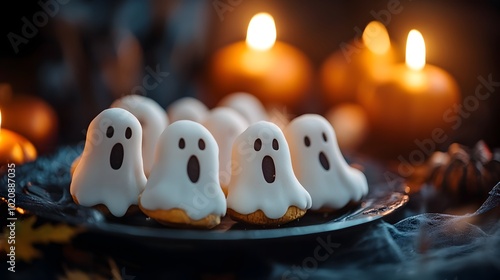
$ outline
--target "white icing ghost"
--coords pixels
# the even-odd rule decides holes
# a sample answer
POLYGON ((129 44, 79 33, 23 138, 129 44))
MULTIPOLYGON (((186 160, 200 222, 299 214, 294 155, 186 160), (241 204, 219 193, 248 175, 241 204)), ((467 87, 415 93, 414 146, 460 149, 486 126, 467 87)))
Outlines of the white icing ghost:
POLYGON ((120 217, 124 215, 129 207, 138 202, 138 197, 146 185, 146 178, 144 173, 141 150, 142 134, 142 128, 136 117, 126 110, 119 108, 111 108, 103 111, 93 119, 88 128, 85 146, 79 162, 75 169, 70 186, 70 192, 79 204, 86 206, 94 206, 98 204, 104 204, 114 216, 120 217))
POLYGON ((296 118, 285 128, 284 133, 289 144, 291 153, 293 166, 296 176, 312 197, 312 209, 317 210, 323 207, 327 207, 335 209, 339 209, 348 204, 350 200, 359 201, 368 191, 368 185, 365 175, 359 170, 349 166, 345 160, 338 146, 334 129, 326 119, 319 115, 311 114, 307 114, 296 118))
POLYGON ((227 194, 227 187, 231 178, 232 169, 231 164, 231 153, 234 140, 248 127, 248 123, 241 115, 231 108, 223 107, 218 107, 213 109, 205 120, 203 124, 211 133, 214 137, 219 147, 219 177, 222 188, 227 194))
POLYGON ((149 175, 154 161, 156 144, 160 135, 168 124, 168 118, 164 109, 152 99, 138 95, 127 95, 115 101, 111 104, 111 107, 116 108, 122 108, 132 113, 139 121, 143 129, 142 148, 143 162, 145 174, 149 175))
POLYGON ((288 145, 282 132, 275 124, 265 121, 260 121, 248 127, 235 141, 233 145, 232 156, 233 165, 235 166, 229 186, 227 199, 228 207, 241 214, 246 215, 261 209, 268 218, 275 219, 281 218, 291 205, 301 209, 309 209, 311 205, 311 197, 294 175, 288 145))
POLYGON ((266 111, 259 99, 252 95, 248 93, 242 92, 235 92, 224 97, 218 104, 218 106, 229 107, 237 111, 247 120, 250 125, 259 121, 268 120, 268 116, 266 111))
POLYGON ((160 136, 155 164, 149 178, 145 189, 140 198, 142 207, 151 210, 169 210, 175 208, 183 209, 192 220, 199 220, 211 214, 220 216, 224 216, 226 212, 226 200, 219 183, 218 170, 219 166, 218 159, 218 147, 216 141, 207 129, 200 124, 189 120, 180 120, 169 125, 160 136))
POLYGON ((199 123, 203 122, 209 111, 207 107, 202 102, 195 98, 189 97, 184 97, 177 100, 170 105, 167 110, 168 115, 171 123, 180 120, 189 120, 194 121, 199 123))

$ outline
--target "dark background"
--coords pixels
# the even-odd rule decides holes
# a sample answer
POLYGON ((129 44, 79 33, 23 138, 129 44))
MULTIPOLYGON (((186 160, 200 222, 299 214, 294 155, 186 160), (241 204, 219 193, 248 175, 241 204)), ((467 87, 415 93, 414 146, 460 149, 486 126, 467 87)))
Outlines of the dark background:
MULTIPOLYGON (((203 86, 198 79, 212 53, 223 46, 245 38, 248 22, 255 13, 263 11, 271 13, 275 18, 279 40, 295 45, 310 57, 316 71, 328 56, 338 49, 341 42, 347 42, 356 36, 355 27, 362 29, 374 18, 373 14, 387 8, 389 1, 292 1, 288 0, 266 1, 262 0, 174 1, 93 1, 69 0, 67 4, 59 4, 59 9, 27 44, 19 44, 19 52, 15 53, 7 36, 11 32, 21 35, 24 17, 31 21, 34 14, 42 10, 37 1, 13 1, 1 11, 0 40, 0 82, 11 83, 15 94, 26 93, 39 96, 51 104, 58 114, 60 125, 59 144, 73 143, 85 139, 82 131, 96 114, 108 107, 115 97, 102 75, 102 62, 117 57, 117 44, 126 32, 133 33, 142 48, 142 66, 136 79, 140 85, 147 66, 169 72, 170 76, 147 94, 165 107, 182 96, 200 96, 203 86), (74 45, 62 43, 69 38, 73 38, 74 45), (218 13, 214 5, 227 10, 218 13)), ((492 75, 494 81, 500 81, 500 0, 462 1, 401 0, 402 12, 392 15, 386 25, 394 45, 398 49, 399 61, 404 62, 404 48, 408 30, 415 28, 421 31, 426 41, 427 51, 427 62, 443 68, 456 78, 463 96, 473 94, 478 82, 477 77, 492 75)), ((472 146, 477 140, 484 139, 492 147, 500 147, 500 105, 499 90, 486 101, 481 102, 479 109, 472 114, 455 134, 452 140, 472 146)), ((324 108, 311 108, 314 112, 323 113, 324 108)), ((321 98, 316 91, 312 98, 321 98)))
MULTIPOLYGON (((244 39, 248 22, 255 13, 265 11, 274 15, 279 39, 296 46, 308 55, 317 71, 325 59, 339 48, 340 42, 348 42, 356 35, 354 27, 362 28, 373 19, 372 13, 386 8, 389 1, 255 0, 217 0, 223 3, 235 4, 220 18, 213 5, 214 0, 156 1, 94 1, 69 0, 28 43, 19 46, 19 52, 15 53, 7 37, 10 32, 21 34, 23 16, 29 19, 41 9, 37 1, 11 1, 0 10, 0 82, 10 83, 16 94, 25 93, 43 98, 56 110, 60 124, 59 144, 73 144, 84 139, 84 130, 95 115, 109 106, 116 97, 103 75, 102 64, 119 56, 117 46, 125 31, 134 34, 142 49, 142 60, 138 76, 129 78, 140 85, 147 66, 171 73, 159 86, 146 93, 165 107, 182 96, 199 96, 204 91, 199 79, 211 54, 227 44, 244 39)), ((395 228, 388 223, 376 224, 365 231, 357 231, 363 236, 349 235, 338 252, 315 274, 325 278, 360 275, 366 278, 409 277, 436 271, 440 279, 485 278, 496 279, 488 273, 498 273, 498 251, 486 248, 498 248, 498 231, 480 231, 473 223, 469 232, 463 223, 449 223, 453 216, 436 216, 431 214, 407 219, 395 228), (441 250, 429 250, 430 254, 424 254, 430 244, 441 250), (392 249, 399 243, 408 250, 392 249), (352 267, 360 269, 358 274, 351 274, 352 267)), ((419 29, 427 42, 427 62, 443 68, 456 78, 463 96, 472 95, 478 83, 477 77, 492 75, 494 81, 500 81, 500 0, 466 1, 406 0, 400 2, 403 8, 402 13, 392 16, 387 28, 402 62, 406 37, 409 29, 419 29)), ((277 276, 294 265, 300 265, 306 256, 310 256, 317 244, 297 248, 305 251, 301 254, 287 243, 286 248, 295 250, 281 257, 286 259, 281 263, 269 257, 269 247, 262 248, 262 259, 242 256, 244 249, 235 253, 236 257, 224 254, 222 261, 210 251, 209 255, 190 254, 184 258, 176 254, 171 257, 161 252, 157 255, 150 253, 158 244, 131 247, 113 235, 91 235, 81 237, 68 246, 52 244, 44 248, 44 257, 34 262, 34 269, 27 270, 25 279, 32 279, 34 273, 38 279, 44 279, 62 264, 78 264, 93 272, 102 271, 110 256, 117 259, 118 269, 127 275, 142 275, 148 278, 157 273, 175 277, 177 273, 198 275, 215 261, 223 269, 232 268, 234 275, 251 275, 258 279, 274 272, 277 276), (201 268, 193 266, 193 257, 203 264, 201 268)), ((485 139, 490 146, 500 148, 500 91, 498 90, 478 108, 452 136, 453 140, 471 146, 479 139, 485 139)), ((406 217, 416 209, 420 212, 441 212, 425 208, 429 193, 421 192, 411 198, 406 217)), ((68 179, 68 172, 41 172, 34 174, 28 164, 18 170, 18 178, 28 181, 29 176, 59 174, 68 179), (22 169, 26 171, 28 176, 22 176, 22 169)), ((60 165, 48 158, 32 165, 44 169, 60 165)), ((232 278, 222 270, 206 275, 205 279, 232 278)), ((497 206, 491 221, 498 226, 497 206)), ((400 213, 387 222, 393 223, 402 218, 400 213)), ((326 108, 311 108, 320 114, 326 108)), ((67 160, 66 152, 62 148, 59 153, 67 160)), ((439 199, 436 204, 441 208, 446 205, 439 199)), ((311 97, 319 99, 320 94, 316 91, 311 97)), ((61 181, 55 175, 48 180, 61 181)), ((373 173, 381 176, 382 172, 377 169, 373 173)), ((489 203, 498 206, 498 199, 489 203)))

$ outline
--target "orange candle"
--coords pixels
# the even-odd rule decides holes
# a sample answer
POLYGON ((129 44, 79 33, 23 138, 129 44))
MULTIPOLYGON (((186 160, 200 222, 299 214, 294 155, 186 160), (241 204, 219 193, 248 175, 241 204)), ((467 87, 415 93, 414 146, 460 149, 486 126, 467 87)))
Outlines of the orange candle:
POLYGON ((366 27, 361 37, 362 40, 357 39, 348 43, 341 44, 339 50, 331 55, 323 64, 320 71, 320 80, 322 92, 328 105, 335 105, 344 102, 356 102, 359 88, 362 84, 373 80, 378 81, 382 79, 387 75, 390 68, 394 62, 394 56, 389 36, 387 30, 383 24, 377 21, 372 21, 366 27))
POLYGON ((246 41, 236 42, 216 52, 209 65, 207 73, 208 77, 207 85, 210 96, 208 103, 216 102, 226 95, 235 92, 247 92, 253 94, 266 105, 283 105, 294 106, 299 104, 311 86, 312 67, 308 59, 301 51, 290 45, 276 40, 276 29, 273 17, 266 13, 259 13, 252 18, 248 27, 246 41))
POLYGON ((421 33, 416 30, 411 30, 408 36, 406 50, 406 65, 395 65, 391 71, 391 75, 382 82, 373 83, 365 88, 360 96, 370 118, 373 134, 386 145, 395 145, 392 147, 413 148, 414 143, 423 139, 431 139, 435 142, 441 143, 452 124, 446 121, 445 113, 459 101, 460 95, 457 83, 449 73, 438 67, 426 64, 425 43, 421 33))
POLYGON ((0 166, 10 163, 21 164, 27 162, 32 161, 36 159, 37 153, 35 148, 32 143, 22 136, 16 133, 6 129, 1 129, 1 111, 0 114, 0 166))

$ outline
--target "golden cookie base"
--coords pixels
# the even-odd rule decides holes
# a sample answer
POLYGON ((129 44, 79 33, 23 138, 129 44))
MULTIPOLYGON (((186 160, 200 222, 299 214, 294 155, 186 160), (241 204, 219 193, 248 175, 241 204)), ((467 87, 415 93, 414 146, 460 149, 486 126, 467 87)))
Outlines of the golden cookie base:
POLYGON ((181 228, 203 228, 210 229, 220 224, 221 220, 220 216, 211 214, 199 220, 194 220, 189 217, 184 210, 177 208, 166 210, 158 209, 160 210, 150 210, 143 207, 142 206, 139 199, 139 207, 143 213, 155 220, 163 224, 174 227, 181 228))
POLYGON ((282 217, 277 219, 273 219, 269 218, 265 215, 263 211, 259 210, 249 214, 241 214, 229 208, 227 211, 229 215, 233 220, 241 222, 255 225, 268 226, 275 226, 284 224, 295 220, 305 215, 307 210, 300 209, 295 206, 290 206, 282 217))

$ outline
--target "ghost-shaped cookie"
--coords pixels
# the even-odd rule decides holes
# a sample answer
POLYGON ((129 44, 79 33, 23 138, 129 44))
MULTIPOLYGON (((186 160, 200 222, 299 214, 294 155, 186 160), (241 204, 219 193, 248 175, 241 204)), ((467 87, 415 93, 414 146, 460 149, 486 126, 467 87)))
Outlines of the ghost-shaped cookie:
POLYGON ((235 92, 224 97, 218 104, 218 106, 223 107, 228 107, 233 109, 239 113, 247 120, 250 125, 259 121, 267 121, 268 117, 267 113, 264 107, 258 98, 248 93, 244 92, 235 92))
POLYGON ((114 101, 111 105, 112 108, 122 108, 132 113, 139 121, 142 127, 143 132, 142 145, 142 151, 144 170, 146 175, 148 176, 151 170, 154 161, 156 144, 160 135, 168 124, 168 118, 164 109, 156 102, 150 98, 138 95, 128 95, 114 101))
POLYGON ((203 124, 211 133, 217 142, 219 149, 219 177, 221 186, 225 194, 227 194, 227 187, 231 178, 232 169, 231 160, 231 153, 234 140, 248 127, 248 123, 241 115, 231 108, 223 107, 217 107, 210 111, 210 113, 205 120, 203 124))
POLYGON ((263 225, 273 225, 287 223, 304 215, 307 209, 311 208, 311 197, 294 175, 288 145, 282 132, 275 124, 265 121, 260 121, 248 127, 234 142, 232 152, 232 163, 234 167, 231 180, 229 184, 227 201, 229 215, 234 219, 248 223, 263 225))
POLYGON ((296 176, 312 197, 312 210, 317 210, 326 211, 339 209, 345 206, 351 201, 359 201, 368 191, 368 185, 365 175, 360 171, 348 165, 343 156, 338 146, 334 129, 326 119, 319 115, 313 114, 307 114, 295 118, 284 130, 285 136, 290 146, 293 166, 296 176))
POLYGON ((209 111, 205 104, 195 98, 191 97, 184 97, 177 100, 168 106, 167 112, 171 123, 180 120, 189 120, 197 122, 202 123, 205 118, 208 114, 209 111))
POLYGON ((218 147, 216 141, 207 129, 199 123, 187 120, 181 120, 168 125, 160 137, 157 151, 158 155, 144 191, 139 199, 139 206, 146 215, 163 223, 178 226, 211 228, 220 223, 220 218, 226 214, 226 201, 219 182, 218 170, 219 166, 218 157, 218 147))
POLYGON ((123 216, 131 205, 137 204, 138 197, 146 185, 146 178, 144 173, 141 150, 142 134, 142 128, 136 117, 126 110, 119 108, 111 108, 103 111, 93 119, 88 128, 84 149, 78 164, 75 168, 70 186, 70 192, 76 202, 81 205, 90 207, 102 204, 115 216, 119 217, 123 216))

